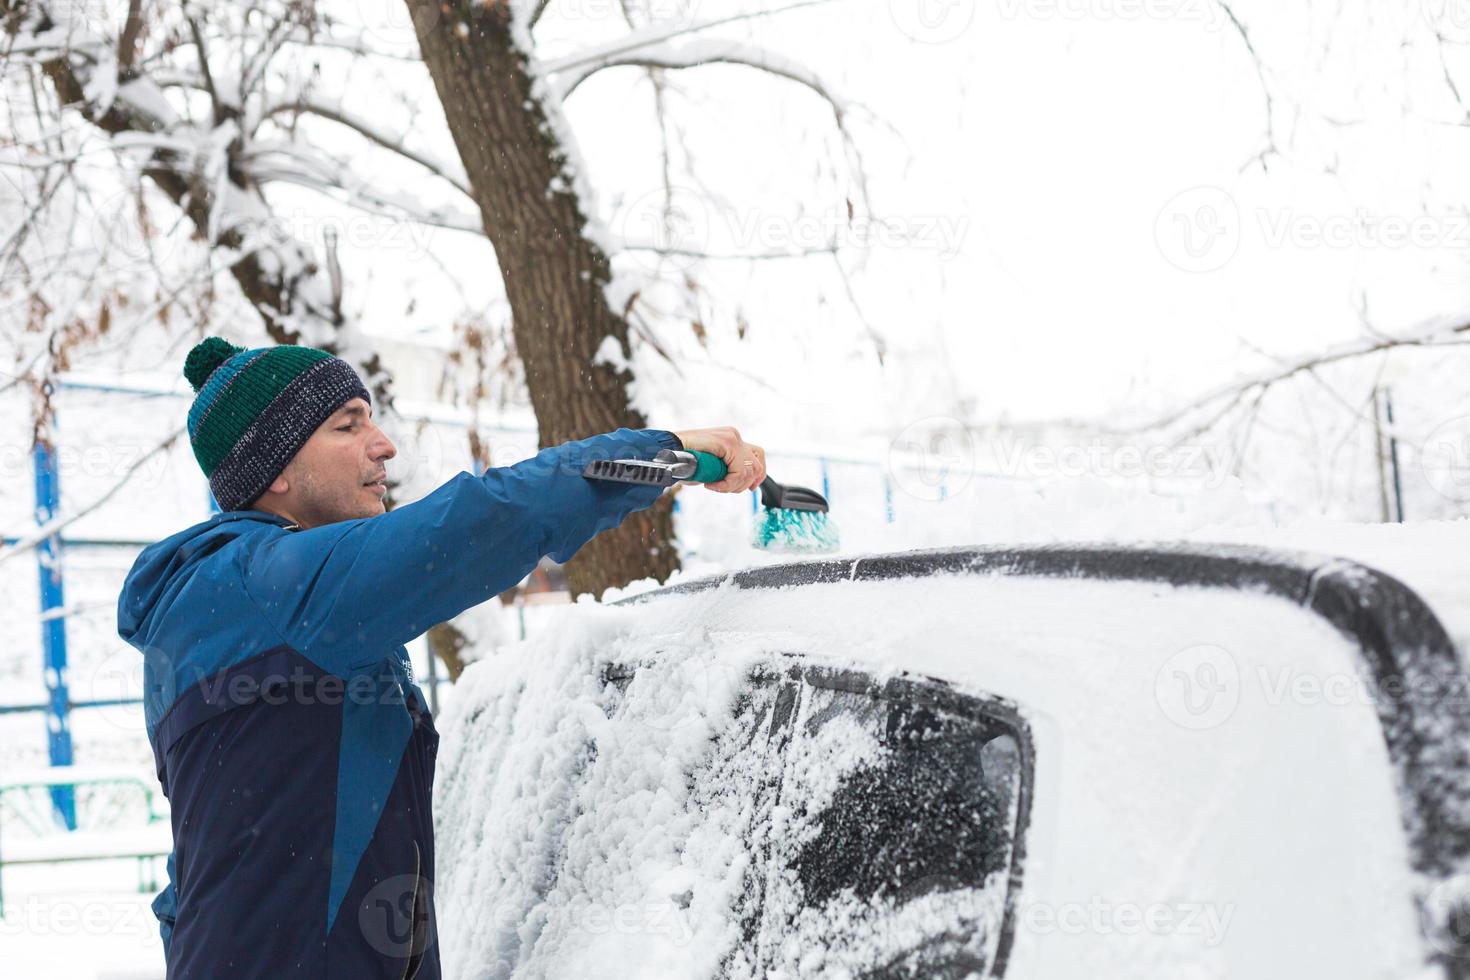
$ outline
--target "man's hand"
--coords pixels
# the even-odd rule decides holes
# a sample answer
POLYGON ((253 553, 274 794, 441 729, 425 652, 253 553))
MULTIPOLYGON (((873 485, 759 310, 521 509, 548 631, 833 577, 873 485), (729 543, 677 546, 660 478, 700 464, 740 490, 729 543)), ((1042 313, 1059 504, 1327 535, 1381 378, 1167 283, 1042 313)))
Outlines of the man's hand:
POLYGON ((725 479, 705 486, 717 492, 742 492, 756 488, 766 477, 765 452, 761 447, 745 442, 734 427, 718 427, 674 432, 686 449, 707 452, 720 457, 729 469, 725 479))

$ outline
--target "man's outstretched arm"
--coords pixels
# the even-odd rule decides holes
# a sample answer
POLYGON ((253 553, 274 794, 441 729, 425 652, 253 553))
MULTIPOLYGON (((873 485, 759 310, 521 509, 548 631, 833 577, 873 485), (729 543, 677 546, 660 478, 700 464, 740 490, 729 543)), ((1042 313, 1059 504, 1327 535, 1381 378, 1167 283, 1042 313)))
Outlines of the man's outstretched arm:
MULTIPOLYGON (((366 649, 395 647, 520 582, 545 554, 564 563, 591 538, 654 503, 662 488, 587 479, 582 468, 593 459, 653 458, 660 449, 683 447, 679 436, 661 429, 625 429, 549 448, 514 466, 490 468, 479 476, 463 471, 422 499, 375 517, 340 522, 276 536, 242 558, 243 586, 286 642, 336 673, 366 649)), ((709 430, 690 430, 691 448, 702 448, 709 430)))

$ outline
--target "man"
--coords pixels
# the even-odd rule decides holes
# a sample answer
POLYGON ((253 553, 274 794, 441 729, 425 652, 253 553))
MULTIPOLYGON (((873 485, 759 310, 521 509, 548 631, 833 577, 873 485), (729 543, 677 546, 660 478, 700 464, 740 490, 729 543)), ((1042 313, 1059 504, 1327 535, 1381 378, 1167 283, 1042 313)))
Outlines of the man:
POLYGON ((171 980, 440 977, 432 889, 434 861, 431 791, 438 737, 403 644, 521 581, 545 554, 565 562, 589 539, 656 501, 660 488, 585 479, 581 468, 593 458, 651 458, 662 448, 702 449, 722 456, 731 474, 710 490, 739 493, 764 478, 764 453, 729 428, 683 431, 623 429, 550 448, 515 466, 460 473, 421 500, 384 512, 384 482, 396 448, 371 418, 371 397, 350 365, 318 349, 287 345, 246 350, 211 337, 191 350, 183 369, 197 394, 187 419, 191 445, 223 512, 144 549, 128 574, 118 604, 118 634, 144 654, 147 728, 160 782, 172 805, 173 852, 168 863, 170 883, 155 901, 171 980))

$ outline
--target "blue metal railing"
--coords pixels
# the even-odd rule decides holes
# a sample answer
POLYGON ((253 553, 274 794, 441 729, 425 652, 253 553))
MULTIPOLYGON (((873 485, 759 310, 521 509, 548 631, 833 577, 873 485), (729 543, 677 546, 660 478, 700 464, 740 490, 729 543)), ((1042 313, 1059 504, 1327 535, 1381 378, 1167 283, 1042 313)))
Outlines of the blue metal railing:
MULTIPOLYGON (((39 576, 43 657, 43 676, 48 695, 46 717, 48 755, 51 766, 61 766, 73 764, 73 748, 69 724, 70 700, 68 686, 65 606, 62 571, 62 546, 59 534, 52 534, 37 543, 36 552, 39 576)), ((46 440, 38 439, 33 448, 37 524, 43 527, 55 518, 60 506, 59 472, 53 447, 46 440)), ((70 831, 76 828, 75 791, 69 786, 55 786, 49 790, 56 816, 70 831)))

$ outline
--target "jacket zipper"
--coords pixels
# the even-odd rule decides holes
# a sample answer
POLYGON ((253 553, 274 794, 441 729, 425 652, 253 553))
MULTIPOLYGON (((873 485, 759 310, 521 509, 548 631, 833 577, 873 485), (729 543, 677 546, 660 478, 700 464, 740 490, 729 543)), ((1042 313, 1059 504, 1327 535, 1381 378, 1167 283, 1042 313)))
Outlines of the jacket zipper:
POLYGON ((414 951, 416 944, 417 914, 418 910, 417 897, 419 892, 420 874, 420 853, 419 848, 415 839, 414 844, 415 857, 414 888, 410 905, 410 929, 409 946, 405 960, 404 971, 399 980, 409 980, 418 973, 422 965, 422 956, 417 964, 413 966, 413 973, 409 972, 410 966, 414 964, 414 951))

